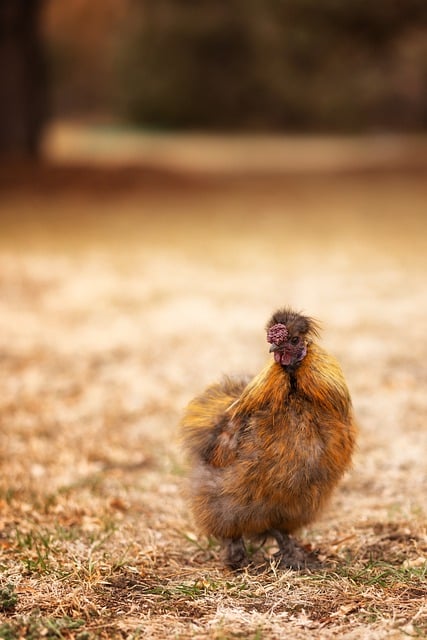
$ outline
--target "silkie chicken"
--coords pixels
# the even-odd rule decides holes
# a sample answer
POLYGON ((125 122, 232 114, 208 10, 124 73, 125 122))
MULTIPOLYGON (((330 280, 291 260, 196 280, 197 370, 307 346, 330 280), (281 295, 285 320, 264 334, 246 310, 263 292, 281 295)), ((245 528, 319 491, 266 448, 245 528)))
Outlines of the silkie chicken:
POLYGON ((267 325, 267 340, 274 358, 253 379, 228 377, 221 382, 208 387, 203 393, 190 402, 181 423, 181 436, 191 464, 189 496, 196 523, 202 532, 219 540, 222 545, 225 564, 232 569, 243 568, 249 561, 244 539, 265 541, 271 537, 278 544, 277 563, 281 566, 297 569, 309 566, 308 555, 289 535, 313 521, 350 464, 356 436, 350 396, 338 362, 313 341, 318 335, 318 325, 313 319, 285 308, 274 313, 267 325))

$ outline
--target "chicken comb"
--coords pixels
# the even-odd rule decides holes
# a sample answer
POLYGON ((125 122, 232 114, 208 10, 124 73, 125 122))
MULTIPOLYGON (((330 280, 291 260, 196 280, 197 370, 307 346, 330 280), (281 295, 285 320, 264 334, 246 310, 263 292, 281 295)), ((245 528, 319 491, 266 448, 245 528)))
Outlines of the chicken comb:
POLYGON ((277 323, 270 327, 267 332, 267 342, 269 343, 280 344, 284 342, 288 336, 288 330, 286 326, 281 323, 277 323))

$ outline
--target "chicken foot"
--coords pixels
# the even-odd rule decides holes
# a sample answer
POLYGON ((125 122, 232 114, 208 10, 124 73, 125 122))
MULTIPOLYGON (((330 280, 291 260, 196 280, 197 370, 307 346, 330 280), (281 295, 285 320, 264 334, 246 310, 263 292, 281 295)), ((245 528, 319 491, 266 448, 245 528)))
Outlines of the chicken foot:
POLYGON ((312 554, 307 553, 295 540, 288 535, 276 529, 269 530, 269 533, 276 541, 279 547, 279 551, 274 556, 275 560, 277 560, 280 567, 298 570, 311 567, 318 566, 318 563, 315 559, 312 554))
POLYGON ((230 568, 234 570, 242 569, 249 564, 246 549, 244 544, 243 537, 237 538, 228 538, 223 540, 223 556, 225 564, 230 568))

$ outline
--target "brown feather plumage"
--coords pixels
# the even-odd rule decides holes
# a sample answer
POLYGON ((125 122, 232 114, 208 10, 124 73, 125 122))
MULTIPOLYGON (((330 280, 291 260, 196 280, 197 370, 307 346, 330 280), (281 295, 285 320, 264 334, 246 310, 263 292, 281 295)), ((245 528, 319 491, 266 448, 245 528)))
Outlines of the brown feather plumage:
POLYGON ((279 558, 285 566, 298 567, 305 563, 300 551, 290 539, 289 535, 315 518, 350 463, 355 442, 356 430, 353 420, 350 396, 340 367, 336 360, 311 340, 318 335, 318 328, 314 320, 285 308, 274 314, 266 327, 287 327, 281 331, 270 334, 286 336, 286 341, 271 346, 279 354, 252 379, 227 378, 211 386, 190 402, 181 423, 181 435, 191 463, 190 498, 196 522, 202 531, 221 540, 224 546, 226 563, 232 567, 243 566, 247 561, 243 538, 273 536, 279 544, 279 558), (280 363, 291 361, 286 367, 280 363))

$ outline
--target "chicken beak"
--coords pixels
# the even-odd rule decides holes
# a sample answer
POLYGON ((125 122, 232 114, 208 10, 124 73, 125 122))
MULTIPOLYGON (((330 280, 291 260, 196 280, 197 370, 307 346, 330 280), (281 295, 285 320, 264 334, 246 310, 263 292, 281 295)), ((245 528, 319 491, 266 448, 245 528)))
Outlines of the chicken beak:
POLYGON ((276 351, 280 348, 279 345, 272 343, 274 344, 271 344, 269 351, 270 353, 276 351))

